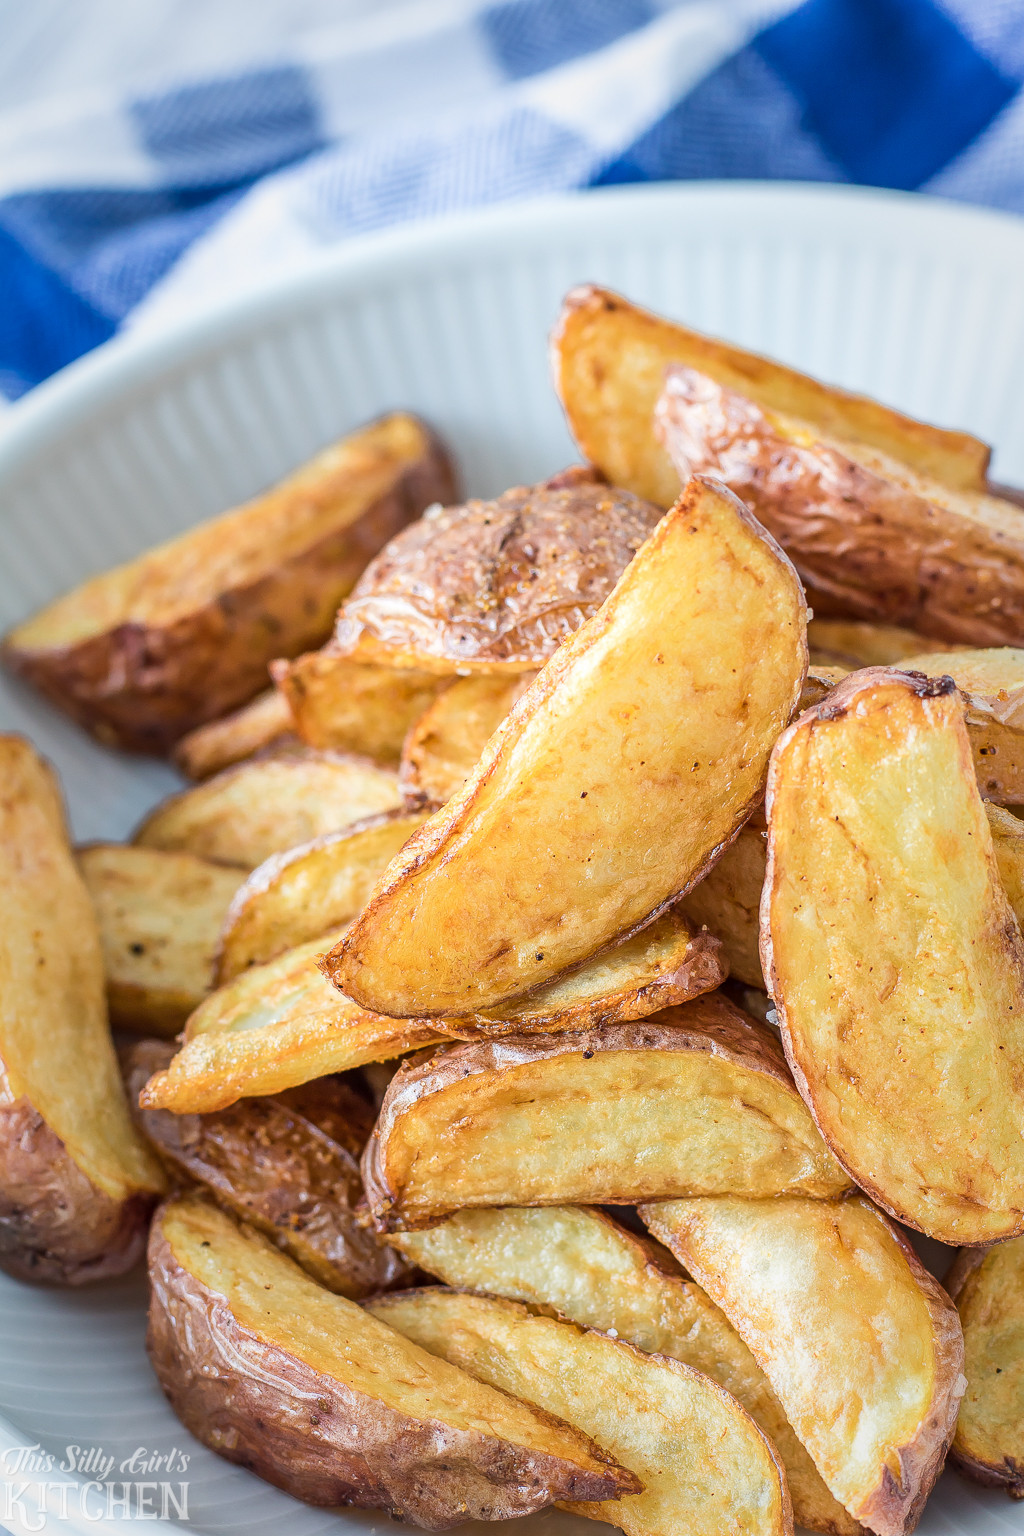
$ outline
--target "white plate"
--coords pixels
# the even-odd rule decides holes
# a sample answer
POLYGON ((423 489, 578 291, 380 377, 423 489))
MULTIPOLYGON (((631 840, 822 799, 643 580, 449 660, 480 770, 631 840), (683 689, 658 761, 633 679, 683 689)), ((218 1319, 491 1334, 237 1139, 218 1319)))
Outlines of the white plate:
MULTIPOLYGON (((471 492, 490 494, 554 470, 573 456, 547 375, 546 335, 563 293, 575 282, 597 280, 667 313, 942 424, 969 428, 996 445, 996 476, 1024 485, 1024 222, 922 198, 852 189, 727 183, 620 189, 503 208, 353 243, 311 271, 169 339, 120 340, 72 367, 19 405, 0 444, 0 628, 4 629, 71 584, 259 490, 332 437, 385 408, 407 406, 425 413, 455 445, 471 492)), ((144 1361, 142 1285, 136 1279, 78 1294, 28 1288, 0 1278, 0 1473, 9 1447, 39 1445, 59 1462, 67 1446, 99 1447, 115 1459, 114 1481, 145 1482, 188 1482, 189 1520, 194 1531, 308 1536, 340 1527, 387 1529, 381 1517, 309 1510, 199 1448, 170 1415, 144 1361), (138 1447, 157 1454, 178 1447, 192 1457, 187 1472, 121 1473, 115 1467, 138 1447)), ((106 753, 14 684, 1 682, 0 725, 26 731, 59 765, 77 837, 121 837, 175 779, 169 770, 106 753)), ((0 1486, 0 1522, 13 1530, 100 1531, 126 1528, 93 1491, 84 1509, 62 1520, 58 1484, 71 1476, 27 1467, 7 1479, 22 1505, 0 1486), (40 1527, 37 1500, 48 1487, 52 1516, 40 1527)), ((1024 1509, 947 1473, 920 1526, 922 1534, 1024 1532, 1024 1509)), ((595 1531, 595 1526, 553 1512, 530 1521, 531 1532, 595 1531)), ((159 1512, 160 1491, 143 1496, 159 1512)))

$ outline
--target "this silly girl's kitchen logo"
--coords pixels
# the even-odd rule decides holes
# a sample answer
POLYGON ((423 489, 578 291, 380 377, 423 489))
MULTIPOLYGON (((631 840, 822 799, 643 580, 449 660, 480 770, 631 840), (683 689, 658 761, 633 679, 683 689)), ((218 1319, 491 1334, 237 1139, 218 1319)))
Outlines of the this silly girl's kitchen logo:
POLYGON ((37 1443, 0 1449, 0 1521, 18 1531, 37 1532, 55 1528, 54 1522, 68 1519, 91 1524, 116 1518, 146 1520, 188 1520, 188 1482, 184 1480, 191 1454, 176 1447, 161 1452, 138 1446, 129 1455, 116 1455, 99 1445, 68 1444, 62 1452, 49 1452, 37 1443))

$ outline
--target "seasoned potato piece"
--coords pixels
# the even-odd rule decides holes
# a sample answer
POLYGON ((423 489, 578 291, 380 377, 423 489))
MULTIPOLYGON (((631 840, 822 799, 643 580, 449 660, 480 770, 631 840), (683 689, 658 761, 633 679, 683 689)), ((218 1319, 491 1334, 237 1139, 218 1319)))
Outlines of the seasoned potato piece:
POLYGON ((366 820, 271 857, 255 869, 236 894, 224 921, 217 965, 217 983, 221 986, 252 965, 263 963, 290 949, 348 923, 361 909, 383 869, 430 813, 393 811, 366 820))
POLYGON ((514 676, 479 674, 457 679, 445 689, 412 727, 403 746, 400 774, 401 788, 408 797, 443 804, 460 789, 479 760, 487 742, 536 675, 532 671, 514 676))
POLYGON ((912 630, 864 621, 820 618, 815 617, 808 623, 808 644, 811 652, 812 664, 837 665, 848 671, 868 666, 891 665, 902 661, 905 657, 940 652, 946 648, 944 642, 928 639, 912 630))
POLYGON ((514 1395, 568 1421, 597 1442, 637 1475, 644 1492, 608 1505, 561 1501, 575 1512, 621 1528, 629 1536, 657 1536, 678 1530, 692 1536, 731 1536, 793 1532, 790 1501, 778 1454, 738 1402, 708 1377, 670 1358, 648 1355, 624 1342, 547 1317, 538 1317, 511 1301, 454 1293, 438 1288, 407 1292, 368 1303, 368 1310, 412 1341, 491 1386, 514 1395))
POLYGON ((705 925, 722 942, 722 954, 730 976, 750 986, 763 987, 759 948, 759 909, 766 865, 766 832, 763 816, 756 812, 721 858, 681 902, 680 909, 692 923, 705 925))
POLYGON ((687 1192, 773 1195, 789 1190, 828 1197, 851 1187, 822 1142, 788 1075, 777 1040, 716 993, 643 1021, 551 1036, 517 1036, 442 1050, 419 1066, 403 1066, 390 1086, 362 1164, 369 1206, 382 1229, 416 1229, 463 1207, 581 1203, 626 1204, 687 1192))
MULTIPOLYGON (((199 1184, 233 1215, 252 1224, 329 1290, 357 1299, 400 1282, 408 1275, 408 1266, 357 1222, 355 1212, 363 1191, 356 1156, 323 1128, 344 1119, 351 1090, 334 1079, 337 1103, 331 1107, 323 1090, 312 1101, 313 1116, 304 1114, 300 1089, 283 1098, 254 1098, 210 1115, 178 1115, 166 1111, 138 1109, 135 1120, 149 1143, 176 1179, 199 1184)), ((166 1042, 140 1040, 126 1051, 123 1063, 130 1101, 136 1102, 150 1075, 166 1067, 175 1052, 166 1042)))
POLYGON ((1000 880, 1019 923, 1024 927, 1024 824, 1019 817, 1001 807, 986 804, 985 808, 1000 880))
POLYGON ((452 465, 440 440, 416 417, 394 412, 342 439, 262 496, 82 585, 10 632, 3 646, 3 660, 104 742, 135 751, 163 753, 189 730, 238 706, 265 686, 270 659, 298 653, 328 637, 338 605, 375 552, 433 501, 450 501, 455 493, 452 465))
POLYGON ((418 670, 363 663, 341 654, 332 644, 292 660, 275 662, 270 671, 286 699, 299 737, 311 747, 357 753, 389 766, 398 766, 407 733, 442 690, 450 684, 452 678, 418 670))
POLYGON ((115 1025, 161 1036, 175 1036, 212 986, 218 935, 243 874, 191 854, 115 844, 94 844, 78 850, 78 864, 98 917, 110 1018, 115 1025))
POLYGON ((339 754, 303 749, 245 762, 160 804, 142 823, 132 840, 140 847, 189 852, 215 862, 253 869, 273 855, 402 804, 396 774, 384 768, 339 754))
POLYGON ((612 482, 667 507, 679 493, 679 476, 654 433, 653 416, 668 366, 680 363, 699 370, 729 389, 739 391, 766 409, 799 416, 822 434, 870 444, 926 475, 963 490, 985 490, 990 449, 969 434, 939 429, 906 417, 870 399, 829 386, 774 361, 665 320, 598 286, 582 285, 568 293, 551 340, 554 379, 572 434, 584 454, 612 482))
POLYGON ((728 1317, 768 1377, 787 1415, 835 1497, 878 1536, 901 1536, 913 1528, 946 1456, 963 1388, 963 1340, 955 1308, 902 1236, 869 1201, 859 1196, 835 1202, 790 1198, 762 1201, 735 1198, 697 1199, 645 1206, 640 1213, 654 1235, 669 1247, 728 1317))
POLYGON ((759 797, 770 747, 798 701, 806 667, 806 605, 792 568, 736 499, 712 482, 695 479, 627 569, 602 609, 563 645, 499 728, 463 790, 425 824, 389 868, 367 906, 326 962, 332 981, 364 1006, 398 1015, 437 1016, 490 1008, 542 984, 643 924, 696 882, 732 839, 759 797))
POLYGON ((396 1057, 445 1039, 429 1021, 382 1017, 369 1013, 343 996, 323 977, 318 963, 330 936, 297 947, 267 964, 252 967, 211 995, 189 1019, 183 1046, 167 1069, 154 1075, 142 1097, 145 1107, 201 1114, 226 1107, 246 1096, 273 1094, 333 1073, 396 1057))
POLYGON ((311 1504, 375 1507, 428 1529, 444 1529, 475 1518, 509 1518, 543 1508, 556 1500, 611 1499, 638 1490, 638 1480, 571 1427, 473 1379, 419 1348, 352 1302, 321 1287, 267 1241, 199 1197, 164 1204, 154 1222, 149 1251, 151 1294, 147 1347, 158 1381, 184 1425, 209 1447, 311 1504))
POLYGON ((1011 1498, 1024 1499, 1024 1238, 1018 1238, 983 1249, 962 1249, 946 1278, 946 1286, 957 1305, 964 1333, 966 1389, 960 1408, 950 1455, 966 1474, 980 1483, 1004 1488, 1011 1498))
POLYGON ((1024 509, 975 489, 958 489, 928 478, 876 448, 824 434, 805 421, 768 410, 690 368, 672 368, 657 409, 659 429, 682 477, 697 472, 717 477, 743 498, 793 559, 816 612, 907 626, 939 640, 978 646, 1016 645, 1024 638, 1024 509))
POLYGON ((584 1327, 603 1331, 647 1352, 669 1356, 709 1376, 734 1395, 777 1448, 784 1463, 797 1525, 837 1536, 855 1536, 862 1528, 831 1495, 786 1418, 770 1385, 744 1343, 698 1285, 680 1275, 666 1250, 633 1235, 598 1211, 575 1207, 464 1210, 426 1231, 394 1235, 389 1239, 409 1260, 453 1287, 496 1295, 536 1308, 555 1308, 563 1317, 584 1327))
POLYGON ((768 791, 769 854, 762 908, 762 962, 798 1083, 825 1138, 856 1181, 892 1214, 943 1242, 980 1243, 1024 1231, 1024 940, 1000 880, 984 806, 979 796, 960 702, 952 681, 869 668, 853 675, 785 732, 773 752, 768 791))
POLYGON ((273 745, 291 741, 294 736, 294 723, 287 700, 277 688, 271 688, 235 712, 196 728, 179 741, 172 754, 175 764, 190 779, 200 781, 236 764, 273 745))
POLYGON ((930 677, 950 675, 958 685, 966 705, 966 723, 980 791, 984 798, 1003 804, 1024 803, 1024 649, 1002 648, 954 651, 941 654, 916 654, 899 663, 902 671, 919 671, 930 677))
POLYGON ((0 1050, 0 1266, 21 1278, 76 1284, 127 1271, 143 1252, 148 1214, 164 1184, 160 1168, 133 1128, 108 1028, 101 944, 95 912, 70 850, 59 789, 52 770, 21 737, 0 735, 0 1050))

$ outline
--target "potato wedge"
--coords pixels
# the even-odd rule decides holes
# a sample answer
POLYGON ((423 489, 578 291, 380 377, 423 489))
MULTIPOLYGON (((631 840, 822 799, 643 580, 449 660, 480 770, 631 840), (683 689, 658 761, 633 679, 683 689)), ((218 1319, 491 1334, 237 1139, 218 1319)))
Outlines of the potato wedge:
POLYGON ((985 808, 1000 880, 1019 923, 1024 929, 1024 824, 1018 816, 1003 808, 986 803, 985 808))
POLYGON ((444 1529, 474 1518, 501 1519, 529 1513, 560 1499, 610 1499, 637 1490, 637 1480, 569 1426, 481 1383, 425 1352, 352 1302, 321 1287, 258 1233, 240 1226, 211 1203, 194 1196, 165 1203, 154 1221, 149 1253, 151 1293, 147 1348, 158 1380, 183 1424, 210 1448, 309 1503, 379 1508, 427 1529, 444 1529))
POLYGON ((851 676, 785 732, 773 752, 768 791, 768 864, 761 912, 762 962, 796 1080, 824 1136, 856 1182, 899 1219, 943 1242, 982 1243, 1024 1231, 1024 940, 1000 880, 984 805, 979 797, 960 700, 951 680, 868 668, 851 676))
POLYGON ((213 985, 218 938, 233 897, 243 879, 242 872, 181 852, 99 843, 78 849, 78 864, 98 918, 110 1019, 115 1025, 148 1034, 174 1037, 213 985))
POLYGON ((253 869, 272 856, 379 813, 396 809, 402 802, 395 773, 368 762, 334 753, 300 749, 246 762, 165 801, 149 814, 134 834, 133 842, 139 847, 188 852, 217 863, 253 869))
POLYGON ((294 724, 288 702, 279 690, 271 688, 234 712, 196 728, 179 741, 172 754, 173 761, 186 777, 195 781, 201 781, 253 756, 260 751, 295 739, 294 724))
POLYGON ((223 985, 251 966, 267 962, 286 951, 350 922, 364 904, 384 868, 430 812, 395 810, 359 822, 272 857, 256 868, 238 890, 223 922, 216 968, 216 985, 223 985))
POLYGON ((54 773, 23 738, 0 735, 0 1074, 0 1266, 20 1278, 75 1284, 125 1272, 143 1252, 148 1214, 165 1184, 159 1166, 132 1125, 107 1022, 102 954, 95 912, 70 850, 59 788, 54 773))
MULTIPOLYGON (((322 1127, 344 1119, 350 1091, 335 1078, 328 1081, 335 1085, 336 1105, 326 1104, 322 1088, 310 1107, 321 1122, 303 1113, 302 1089, 282 1098, 254 1098, 213 1114, 180 1116, 167 1111, 138 1109, 135 1120, 145 1138, 177 1181, 198 1184, 232 1215, 253 1225, 327 1289, 355 1299, 403 1282, 410 1272, 400 1255, 384 1246, 355 1217, 363 1189, 355 1154, 322 1127)), ((127 1050, 122 1062, 130 1101, 135 1102, 150 1077, 167 1066, 175 1051, 166 1041, 138 1041, 127 1050)))
POLYGON ((360 662, 342 654, 332 644, 289 661, 276 661, 270 669, 277 685, 285 697, 299 737, 311 747, 360 754, 388 766, 398 766, 407 733, 451 680, 450 676, 360 662))
POLYGON ((416 417, 394 412, 343 438, 260 497, 78 587, 8 633, 1 658, 102 741, 132 751, 164 753, 185 733, 243 703, 265 686, 269 661, 320 644, 329 635, 336 609, 372 555, 431 502, 451 500, 455 493, 453 468, 441 441, 416 417))
POLYGON ((907 657, 943 651, 946 647, 944 642, 927 638, 910 629, 855 620, 815 618, 808 623, 808 641, 813 665, 838 665, 848 671, 870 666, 895 664, 907 657))
POLYGON ((793 570, 736 499, 710 481, 695 479, 628 568, 603 608, 563 645, 500 727, 464 788, 419 831, 389 868, 367 906, 326 962, 330 978, 349 996, 377 1011, 419 1017, 476 1012, 519 996, 639 928, 695 883, 734 837, 759 797, 770 746, 798 701, 806 668, 805 603, 793 570))
POLYGON ((479 674, 457 679, 436 698, 410 730, 403 745, 399 782, 408 799, 443 804, 462 788, 490 738, 536 675, 527 671, 514 676, 479 674))
POLYGON ((674 1253, 728 1317, 771 1382, 787 1416, 835 1497, 877 1536, 900 1536, 914 1528, 931 1487, 942 1469, 963 1388, 963 1339, 955 1307, 898 1231, 866 1198, 856 1196, 833 1202, 788 1198, 760 1202, 730 1197, 678 1201, 642 1207, 640 1214, 654 1235, 674 1253))
POLYGON ((619 1527, 629 1536, 663 1536, 682 1531, 689 1536, 792 1532, 792 1513, 783 1470, 774 1448, 739 1403, 710 1378, 670 1358, 646 1354, 627 1343, 547 1317, 539 1317, 510 1301, 431 1288, 380 1298, 366 1309, 421 1347, 501 1391, 508 1392, 574 1425, 637 1475, 644 1492, 604 1505, 561 1500, 572 1511, 619 1527))
POLYGON ((407 1259, 455 1288, 488 1293, 538 1309, 554 1308, 563 1317, 586 1328, 597 1329, 649 1353, 669 1356, 713 1378, 739 1401, 778 1450, 785 1467, 796 1524, 836 1536, 856 1536, 862 1528, 830 1494, 808 1454, 790 1426, 773 1391, 749 1350, 701 1288, 681 1275, 666 1250, 627 1231, 599 1211, 575 1207, 462 1210, 435 1227, 415 1233, 396 1234, 389 1239, 407 1259))
POLYGON ((1003 1488, 1012 1499, 1024 1499, 1024 1238, 1018 1238, 983 1249, 962 1249, 946 1278, 946 1286, 958 1309, 964 1334, 966 1389, 960 1408, 950 1457, 974 1481, 1003 1488))
POLYGON ((699 472, 716 477, 742 497, 792 558, 816 612, 906 626, 938 640, 983 647, 1020 644, 1024 636, 1024 509, 978 490, 957 489, 922 475, 874 447, 826 435, 807 422, 766 409, 690 368, 671 368, 657 408, 658 427, 681 476, 699 472))
POLYGON ((402 1230, 427 1225, 461 1207, 625 1203, 671 1196, 671 1191, 773 1195, 791 1190, 826 1197, 851 1187, 820 1139, 790 1079, 774 1035, 741 1013, 717 993, 639 1022, 543 1037, 519 1036, 449 1048, 417 1066, 405 1065, 392 1081, 362 1163, 369 1207, 382 1230, 402 1230))
POLYGON ((584 454, 613 484, 624 486, 662 506, 668 506, 679 493, 679 476, 653 432, 653 415, 668 366, 679 363, 698 369, 728 389, 739 391, 765 408, 801 417, 823 434, 867 443, 954 488, 984 491, 990 449, 968 434, 940 429, 906 417, 870 399, 829 386, 774 361, 665 320, 600 287, 584 284, 567 294, 551 341, 554 379, 572 434, 584 454))
POLYGON ((761 813, 755 813, 720 859, 680 903, 680 909, 693 925, 704 925, 721 940, 723 957, 730 976, 750 986, 764 986, 759 952, 759 909, 766 865, 766 827, 761 813))
POLYGON ((981 796, 1002 804, 1024 803, 1024 649, 1004 647, 991 649, 965 650, 936 654, 919 653, 900 662, 901 671, 919 671, 930 677, 950 675, 957 684, 966 704, 966 722, 981 796))
POLYGON ((429 1021, 383 1017, 371 1014, 338 993, 320 972, 319 962, 328 938, 320 938, 299 946, 265 965, 254 966, 211 995, 190 1018, 183 1045, 167 1069, 154 1075, 142 1097, 143 1107, 201 1114, 228 1107, 244 1096, 276 1094, 328 1074, 394 1058, 445 1039, 429 1021))

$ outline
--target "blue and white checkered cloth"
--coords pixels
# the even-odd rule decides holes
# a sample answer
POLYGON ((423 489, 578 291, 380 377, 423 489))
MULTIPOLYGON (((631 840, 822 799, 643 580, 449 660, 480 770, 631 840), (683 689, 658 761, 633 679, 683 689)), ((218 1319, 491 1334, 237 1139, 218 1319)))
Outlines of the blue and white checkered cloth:
POLYGON ((0 392, 12 399, 124 326, 164 326, 308 259, 345 237, 422 217, 528 195, 620 182, 725 177, 842 181, 931 192, 1024 213, 1024 0, 562 0, 293 0, 292 21, 266 26, 274 0, 42 0, 22 14, 13 0, 0 0, 0 51, 8 51, 8 75, 0 80, 0 392), (44 49, 71 54, 81 10, 133 53, 121 72, 107 58, 99 84, 78 92, 56 73, 42 99, 29 99, 14 75, 44 49), (138 70, 140 13, 159 19, 165 57, 138 70), (218 46, 192 45, 216 22, 218 46), (37 4, 49 30, 21 21, 37 4))

